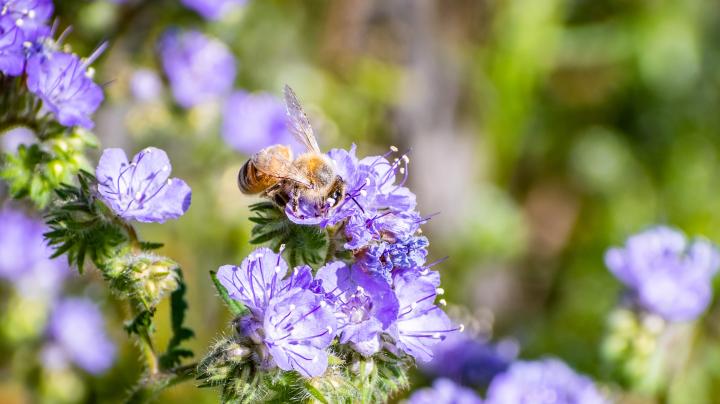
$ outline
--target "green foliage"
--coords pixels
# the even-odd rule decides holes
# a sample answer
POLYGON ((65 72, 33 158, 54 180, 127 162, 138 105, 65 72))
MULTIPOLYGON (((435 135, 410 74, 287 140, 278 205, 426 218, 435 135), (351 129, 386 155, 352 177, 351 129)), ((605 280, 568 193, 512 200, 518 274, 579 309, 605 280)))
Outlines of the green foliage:
POLYGON ((66 133, 65 131, 28 146, 21 144, 15 154, 7 153, 2 156, 3 163, 0 172, 0 177, 8 182, 11 194, 15 198, 28 198, 41 208, 47 206, 51 199, 54 191, 60 184, 71 183, 74 176, 81 170, 88 170, 89 166, 84 155, 87 148, 96 146, 96 140, 92 134, 81 129, 77 129, 72 132, 66 133))
POLYGON ((133 319, 125 323, 124 327, 125 331, 129 334, 141 335, 148 330, 152 330, 153 326, 152 322, 155 311, 154 307, 153 309, 140 311, 133 319))
POLYGON ((188 305, 186 299, 186 285, 184 282, 181 271, 176 270, 176 277, 178 281, 178 287, 171 295, 171 322, 173 335, 168 344, 167 350, 160 358, 160 362, 161 368, 166 370, 171 368, 180 364, 183 358, 191 357, 194 355, 192 351, 186 348, 180 347, 183 342, 194 337, 194 332, 184 325, 188 305))
POLYGON ((210 275, 213 283, 217 291, 219 296, 223 301, 234 316, 240 316, 246 314, 249 310, 239 302, 231 298, 225 288, 218 279, 215 271, 210 271, 210 275))
POLYGON ((252 238, 250 242, 254 244, 261 244, 268 243, 269 247, 275 251, 279 250, 281 246, 285 246, 283 253, 291 267, 306 264, 316 268, 325 262, 329 246, 329 239, 328 232, 315 226, 304 226, 293 223, 287 217, 283 211, 270 202, 262 202, 250 206, 250 210, 256 215, 249 218, 255 225, 251 232, 252 238))
POLYGON ((63 184, 55 191, 58 199, 57 203, 51 208, 47 215, 46 220, 50 230, 45 236, 49 240, 49 245, 55 248, 54 258, 66 253, 69 264, 77 268, 82 274, 87 256, 99 268, 103 268, 109 259, 117 255, 129 239, 125 229, 118 223, 111 219, 112 215, 104 205, 96 199, 91 188, 95 186, 96 181, 93 175, 84 171, 78 174, 79 186, 63 184))

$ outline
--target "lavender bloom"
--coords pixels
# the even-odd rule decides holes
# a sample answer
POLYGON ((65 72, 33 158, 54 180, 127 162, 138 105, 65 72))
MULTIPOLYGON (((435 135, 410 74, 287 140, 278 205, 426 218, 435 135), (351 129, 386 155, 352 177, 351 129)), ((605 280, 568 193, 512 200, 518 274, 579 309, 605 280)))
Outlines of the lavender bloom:
POLYGON ((162 83, 160 77, 153 70, 147 69, 138 69, 133 74, 130 80, 130 88, 132 96, 139 101, 146 102, 155 100, 159 98, 162 92, 162 83))
POLYGON ((421 218, 414 210, 416 204, 414 195, 403 186, 407 178, 407 156, 402 156, 391 163, 387 159, 394 150, 382 156, 370 157, 358 160, 355 154, 355 145, 348 151, 337 149, 332 150, 327 154, 335 162, 336 172, 346 183, 348 197, 335 208, 315 206, 301 199, 299 208, 295 212, 290 205, 286 209, 286 213, 290 220, 298 224, 326 226, 333 225, 347 218, 350 225, 345 231, 349 241, 345 248, 358 249, 364 247, 371 240, 384 238, 393 240, 410 238, 427 219, 421 218), (403 177, 400 183, 395 183, 399 172, 403 177))
POLYGON ((216 39, 208 37, 197 31, 189 31, 185 32, 171 31, 164 35, 160 43, 160 52, 164 70, 169 80, 174 97, 180 106, 187 108, 212 100, 229 92, 232 88, 236 73, 236 65, 232 54, 225 44, 216 39))
POLYGON ((169 179, 171 167, 167 154, 162 150, 150 146, 134 156, 130 163, 122 149, 111 148, 104 151, 96 170, 96 174, 98 181, 98 191, 103 201, 117 214, 127 220, 135 220, 143 222, 164 222, 170 219, 176 219, 183 215, 189 207, 191 202, 191 191, 189 187, 183 180, 176 178, 169 179))
POLYGON ((105 332, 102 314, 96 305, 91 300, 80 298, 67 298, 57 304, 51 316, 48 330, 53 341, 60 350, 64 353, 67 358, 86 371, 93 374, 98 374, 102 373, 112 366, 115 358, 116 348, 105 332))
POLYGON ((307 377, 320 376, 325 372, 328 362, 327 354, 325 349, 331 344, 336 332, 335 326, 336 322, 333 314, 322 297, 308 290, 293 288, 286 293, 278 295, 269 302, 263 324, 265 335, 264 343, 279 368, 285 370, 295 370, 307 377))
POLYGON ((554 359, 546 359, 532 362, 521 361, 515 362, 507 371, 494 378, 488 390, 486 404, 571 404, 575 403, 590 404, 599 404, 608 402, 598 391, 590 379, 576 373, 561 361, 554 359))
POLYGON ((17 76, 23 73, 25 65, 25 60, 24 37, 22 32, 18 27, 14 27, 6 31, 0 30, 0 73, 10 76, 17 76))
POLYGON ((386 330, 396 319, 398 315, 398 302, 387 282, 379 277, 365 272, 356 267, 349 267, 340 261, 330 263, 319 269, 317 273, 316 279, 321 281, 321 285, 329 301, 333 304, 338 323, 338 332, 340 336, 340 343, 352 342, 355 350, 366 356, 370 356, 380 350, 380 333, 386 330))
POLYGON ((50 110, 61 124, 67 127, 77 125, 87 128, 91 128, 95 125, 90 118, 104 98, 101 88, 91 80, 87 67, 94 57, 84 62, 75 55, 59 52, 47 52, 34 55, 27 61, 27 81, 28 89, 42 99, 44 108, 50 110))
POLYGON ((0 234, 0 278, 11 282, 24 297, 39 297, 45 299, 51 299, 59 293, 64 279, 70 274, 66 263, 62 258, 54 259, 49 258, 55 252, 46 244, 43 235, 48 229, 42 222, 26 215, 20 211, 5 208, 0 211, 0 222, 2 230, 0 234))
POLYGON ((630 291, 632 296, 640 306, 671 321, 689 321, 695 319, 706 310, 712 299, 712 287, 711 282, 720 264, 720 254, 710 242, 702 239, 689 242, 681 232, 665 227, 657 227, 632 236, 628 239, 624 248, 613 248, 606 253, 605 262, 610 270, 630 291))
POLYGON ((286 278, 288 266, 281 256, 266 248, 259 248, 249 255, 240 266, 225 265, 219 268, 217 277, 232 298, 242 302, 252 313, 240 320, 240 330, 244 335, 265 348, 279 368, 285 370, 295 370, 307 377, 318 376, 324 373, 328 362, 326 350, 336 334, 336 318, 322 294, 315 293, 310 268, 306 266, 297 268, 286 278))
POLYGON ((234 8, 245 3, 245 0, 181 0, 184 5, 189 8, 194 10, 206 19, 211 20, 219 20, 224 15, 231 11, 234 8))
POLYGON ((471 338, 464 333, 452 333, 442 344, 438 344, 433 347, 433 359, 429 362, 422 364, 421 367, 424 372, 436 377, 448 378, 462 385, 480 387, 486 387, 496 375, 506 370, 514 358, 514 354, 503 353, 499 347, 486 342, 471 338))
POLYGON ((452 333, 463 330, 463 326, 456 327, 442 310, 434 304, 435 297, 443 291, 439 287, 440 281, 438 272, 426 270, 422 272, 407 270, 393 274, 393 280, 396 296, 399 302, 399 312, 397 321, 390 329, 389 334, 394 338, 398 348, 419 360, 427 362, 433 357, 432 346, 445 339, 452 333))
POLYGON ((432 388, 426 388, 415 391, 407 401, 408 404, 482 404, 481 398, 472 390, 461 386, 448 379, 438 379, 433 384, 432 388))
POLYGON ((280 144, 289 145, 295 151, 303 150, 294 138, 287 128, 285 107, 280 100, 268 93, 248 93, 241 90, 232 94, 225 103, 223 115, 222 135, 225 141, 234 149, 249 155, 273 144, 280 144))
POLYGON ((0 32, 6 32, 14 27, 19 28, 22 32, 25 41, 34 42, 40 37, 47 35, 50 31, 47 22, 51 16, 54 8, 51 0, 0 0, 0 32))

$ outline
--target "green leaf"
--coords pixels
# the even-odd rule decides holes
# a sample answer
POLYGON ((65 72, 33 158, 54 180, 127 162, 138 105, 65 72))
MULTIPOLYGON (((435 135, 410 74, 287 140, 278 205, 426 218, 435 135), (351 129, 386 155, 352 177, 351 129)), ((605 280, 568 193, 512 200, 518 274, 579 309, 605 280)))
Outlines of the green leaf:
POLYGON ((171 295, 171 322, 173 335, 168 344, 167 350, 160 358, 160 365, 162 369, 167 370, 179 365, 183 358, 191 357, 194 355, 192 351, 181 347, 182 342, 194 337, 194 332, 190 329, 184 326, 185 317, 188 307, 185 297, 187 287, 182 276, 182 272, 179 268, 175 270, 178 283, 178 287, 171 295))
POLYGON ((144 310, 137 314, 135 318, 129 321, 124 325, 124 329, 131 335, 133 334, 140 335, 146 331, 149 331, 152 327, 152 319, 154 315, 155 310, 154 309, 150 310, 144 310))
POLYGON ((249 311, 245 306, 230 297, 227 291, 218 279, 215 271, 210 271, 210 275, 213 283, 219 295, 234 316, 240 316, 245 314, 249 311))

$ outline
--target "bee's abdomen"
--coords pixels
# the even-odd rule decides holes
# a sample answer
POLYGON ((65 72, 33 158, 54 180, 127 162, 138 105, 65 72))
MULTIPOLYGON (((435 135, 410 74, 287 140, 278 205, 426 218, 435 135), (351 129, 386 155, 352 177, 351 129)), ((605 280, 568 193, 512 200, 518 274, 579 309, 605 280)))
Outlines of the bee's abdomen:
POLYGON ((268 177, 257 170, 251 160, 248 160, 241 168, 238 174, 238 186, 242 193, 247 194, 256 194, 262 192, 272 185, 269 181, 268 177))

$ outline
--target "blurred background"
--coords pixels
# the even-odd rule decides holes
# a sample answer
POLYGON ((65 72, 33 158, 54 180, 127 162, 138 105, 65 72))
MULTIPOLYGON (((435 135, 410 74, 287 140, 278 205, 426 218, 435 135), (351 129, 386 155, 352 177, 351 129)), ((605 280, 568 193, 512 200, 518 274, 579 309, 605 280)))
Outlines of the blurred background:
MULTIPOLYGON (((285 83, 293 87, 308 111, 323 149, 358 147, 359 156, 381 154, 392 145, 410 151, 410 187, 417 195, 421 214, 438 214, 423 228, 430 241, 431 259, 450 258, 439 266, 449 311, 482 340, 492 340, 506 357, 537 358, 552 354, 613 390, 619 383, 603 364, 600 348, 609 315, 622 288, 603 265, 604 249, 653 224, 664 223, 720 241, 718 155, 720 143, 720 3, 697 0, 367 0, 319 1, 248 0, 209 20, 177 0, 55 1, 60 27, 74 27, 67 40, 80 55, 88 55, 103 40, 110 46, 95 64, 97 82, 105 83, 106 100, 94 119, 102 147, 121 147, 130 155, 149 145, 166 149, 173 164, 173 175, 187 180, 193 191, 193 203, 185 217, 163 225, 141 225, 141 237, 167 243, 161 252, 183 266, 190 302, 189 324, 197 336, 190 344, 200 358, 221 333, 228 332, 229 314, 216 295, 207 272, 224 264, 239 263, 251 249, 248 205, 258 200, 241 195, 235 183, 238 170, 254 149, 234 143, 226 102, 232 91, 279 96, 285 83), (198 31, 225 44, 235 57, 236 71, 229 94, 186 106, 175 100, 161 56, 163 34, 173 28, 198 31)), ((138 355, 119 325, 127 313, 106 290, 97 271, 73 278, 69 289, 98 301, 106 315, 108 333, 118 347, 117 361, 104 375, 79 377, 84 393, 64 401, 118 402, 139 374, 138 355)), ((680 380, 665 399, 681 403, 717 402, 720 351, 712 346, 703 354, 701 376, 680 380)), ((19 353, 6 335, 0 349, 0 402, 27 402, 31 397, 16 377, 19 353)), ((161 402, 196 403, 217 401, 216 391, 196 389, 191 381, 162 393, 161 402)), ((164 305, 157 316, 160 340, 169 338, 169 313, 164 305)), ((627 402, 656 402, 650 397, 632 394, 620 397, 627 402)), ((414 374, 415 386, 431 383, 427 371, 414 374)))

